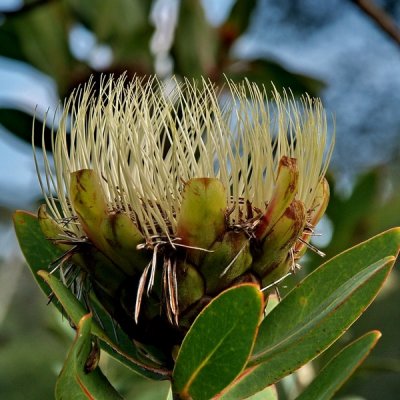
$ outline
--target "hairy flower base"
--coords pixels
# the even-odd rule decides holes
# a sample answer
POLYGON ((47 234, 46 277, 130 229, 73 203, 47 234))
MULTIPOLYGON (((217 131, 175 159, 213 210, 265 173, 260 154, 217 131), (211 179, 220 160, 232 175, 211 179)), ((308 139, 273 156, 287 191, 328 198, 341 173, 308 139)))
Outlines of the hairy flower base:
POLYGON ((53 142, 55 172, 54 176, 45 152, 46 181, 41 182, 49 214, 43 205, 39 211, 39 223, 44 234, 66 253, 54 264, 65 284, 90 307, 91 297, 95 296, 110 315, 132 339, 167 349, 169 355, 174 345, 179 344, 199 311, 222 290, 241 282, 256 282, 268 293, 284 276, 294 271, 309 242, 314 227, 325 212, 330 191, 324 177, 331 149, 324 161, 326 138, 326 118, 319 101, 305 96, 300 103, 274 92, 274 105, 269 104, 265 92, 248 82, 238 85, 228 82, 229 99, 222 103, 220 92, 207 82, 197 85, 188 81, 180 84, 174 81, 175 89, 168 93, 163 85, 152 79, 146 83, 136 80, 128 84, 122 79, 102 81, 99 94, 95 96, 91 84, 77 91, 68 101, 53 142))

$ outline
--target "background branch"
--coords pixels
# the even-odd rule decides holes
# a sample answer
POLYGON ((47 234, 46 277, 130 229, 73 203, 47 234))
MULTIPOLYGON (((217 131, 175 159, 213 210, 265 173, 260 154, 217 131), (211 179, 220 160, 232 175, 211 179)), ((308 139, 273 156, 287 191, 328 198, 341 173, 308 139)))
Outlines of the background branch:
POLYGON ((400 46, 400 30, 393 19, 382 9, 372 2, 367 0, 351 0, 361 11, 369 16, 384 32, 388 35, 400 46))

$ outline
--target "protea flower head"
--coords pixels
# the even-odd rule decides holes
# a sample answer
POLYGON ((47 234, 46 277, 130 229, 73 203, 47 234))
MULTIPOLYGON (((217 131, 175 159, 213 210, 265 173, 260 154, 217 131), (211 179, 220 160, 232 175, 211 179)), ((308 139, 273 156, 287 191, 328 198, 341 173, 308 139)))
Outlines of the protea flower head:
POLYGON ((170 346, 179 342, 197 314, 211 298, 229 286, 249 281, 268 289, 296 268, 297 262, 305 250, 314 227, 325 211, 330 192, 324 177, 332 148, 328 142, 326 116, 320 101, 306 95, 299 102, 290 95, 273 92, 270 101, 265 90, 247 81, 237 84, 227 81, 224 88, 218 89, 210 82, 171 81, 167 86, 154 79, 128 81, 122 77, 102 80, 97 92, 92 82, 74 92, 66 102, 61 120, 53 133, 54 170, 44 150, 46 177, 41 182, 46 201, 38 215, 43 233, 65 252, 56 268, 78 297, 87 296, 91 290, 114 320, 134 339, 151 344, 166 343, 170 346))

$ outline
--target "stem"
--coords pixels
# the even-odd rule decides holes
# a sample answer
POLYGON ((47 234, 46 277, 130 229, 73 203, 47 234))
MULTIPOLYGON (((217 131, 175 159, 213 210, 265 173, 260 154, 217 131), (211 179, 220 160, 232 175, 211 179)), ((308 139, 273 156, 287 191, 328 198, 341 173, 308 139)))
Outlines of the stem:
POLYGON ((383 10, 371 1, 365 0, 351 0, 354 4, 358 6, 360 10, 366 14, 388 35, 400 46, 400 30, 393 19, 383 10))

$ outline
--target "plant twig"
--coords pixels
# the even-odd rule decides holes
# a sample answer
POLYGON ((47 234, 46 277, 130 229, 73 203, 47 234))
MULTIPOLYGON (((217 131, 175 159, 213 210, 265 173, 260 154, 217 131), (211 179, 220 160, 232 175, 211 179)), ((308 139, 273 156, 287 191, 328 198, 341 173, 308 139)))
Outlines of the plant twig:
POLYGON ((399 45, 400 45, 400 28, 396 24, 394 20, 386 12, 371 1, 367 0, 351 0, 358 8, 372 19, 379 27, 399 45))

